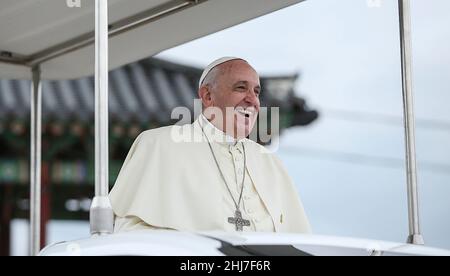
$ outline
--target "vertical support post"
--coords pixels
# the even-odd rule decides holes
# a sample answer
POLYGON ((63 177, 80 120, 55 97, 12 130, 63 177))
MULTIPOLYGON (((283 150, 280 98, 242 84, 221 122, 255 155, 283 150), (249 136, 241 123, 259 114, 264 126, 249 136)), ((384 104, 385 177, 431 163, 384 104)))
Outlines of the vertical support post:
POLYGON ((11 223, 13 215, 14 193, 13 191, 14 185, 13 183, 6 183, 1 189, 3 189, 4 193, 0 195, 2 198, 3 204, 4 205, 0 206, 2 211, 0 215, 0 256, 10 256, 11 234, 11 223))
POLYGON ((36 256, 40 253, 41 207, 41 136, 42 102, 41 79, 41 75, 40 66, 32 67, 31 103, 31 142, 30 165, 30 256, 36 256))
POLYGON ((414 104, 412 80, 412 48, 411 25, 410 0, 398 0, 399 9, 401 53, 402 77, 403 102, 404 110, 404 121, 405 135, 406 157, 407 183, 409 223, 409 234, 407 243, 423 245, 424 241, 420 231, 419 204, 419 200, 417 180, 416 155, 415 144, 415 131, 414 104))
POLYGON ((95 196, 92 203, 90 214, 91 235, 101 235, 113 233, 113 227, 114 217, 110 201, 108 196, 109 188, 109 172, 108 153, 109 149, 108 136, 108 45, 108 0, 95 0, 95 196))
POLYGON ((41 192, 41 230, 40 240, 41 248, 44 248, 47 242, 47 226, 51 218, 51 196, 50 173, 50 166, 48 161, 46 162, 44 161, 42 165, 42 175, 41 179, 42 183, 41 192))

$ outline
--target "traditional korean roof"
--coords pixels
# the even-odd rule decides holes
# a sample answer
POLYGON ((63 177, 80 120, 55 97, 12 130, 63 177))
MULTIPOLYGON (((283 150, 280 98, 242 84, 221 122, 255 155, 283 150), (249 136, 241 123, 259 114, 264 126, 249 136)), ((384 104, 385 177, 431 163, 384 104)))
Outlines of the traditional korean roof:
MULTIPOLYGON (((149 58, 124 66, 110 72, 110 85, 109 102, 110 118, 112 122, 129 123, 130 121, 143 123, 153 122, 157 125, 166 125, 170 123, 170 116, 173 108, 181 106, 188 107, 193 113, 193 99, 197 97, 197 83, 202 71, 198 68, 177 64, 154 58, 149 58)), ((43 81, 43 121, 61 121, 65 122, 80 121, 88 123, 94 121, 94 80, 92 76, 79 79, 71 80, 43 81)), ((273 77, 261 76, 263 91, 261 96, 262 106, 272 107, 276 106, 280 107, 281 112, 290 112, 292 117, 289 126, 306 125, 317 118, 317 112, 308 109, 303 99, 297 97, 294 89, 298 74, 273 77)), ((30 80, 0 80, 0 118, 12 118, 27 121, 29 117, 30 107, 30 80)))

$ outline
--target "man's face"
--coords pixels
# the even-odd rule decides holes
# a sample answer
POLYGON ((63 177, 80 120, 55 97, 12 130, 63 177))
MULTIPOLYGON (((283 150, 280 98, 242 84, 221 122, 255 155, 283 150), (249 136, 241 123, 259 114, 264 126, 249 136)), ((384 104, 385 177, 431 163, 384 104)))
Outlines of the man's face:
POLYGON ((236 138, 242 138, 247 137, 255 125, 260 107, 259 95, 261 90, 259 77, 255 70, 246 62, 241 60, 235 60, 219 65, 223 67, 215 85, 211 89, 211 96, 212 106, 220 109, 223 115, 222 128, 219 126, 227 134, 236 138))

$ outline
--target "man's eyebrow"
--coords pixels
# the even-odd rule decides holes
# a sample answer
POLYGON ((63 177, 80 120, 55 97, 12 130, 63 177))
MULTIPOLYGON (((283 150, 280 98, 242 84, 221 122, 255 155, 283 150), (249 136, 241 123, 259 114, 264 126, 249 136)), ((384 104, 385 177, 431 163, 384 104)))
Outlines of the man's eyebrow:
POLYGON ((234 85, 238 85, 243 84, 247 85, 248 83, 248 81, 238 81, 234 83, 234 85))
MULTIPOLYGON (((238 81, 232 86, 243 85, 241 84, 247 85, 250 83, 247 81, 241 80, 243 81, 238 81)), ((255 87, 261 89, 261 87, 259 84, 255 87)))

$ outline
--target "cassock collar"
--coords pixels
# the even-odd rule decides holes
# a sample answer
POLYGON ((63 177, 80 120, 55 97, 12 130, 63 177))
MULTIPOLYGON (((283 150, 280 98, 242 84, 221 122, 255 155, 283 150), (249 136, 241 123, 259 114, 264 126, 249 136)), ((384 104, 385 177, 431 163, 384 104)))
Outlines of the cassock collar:
POLYGON ((200 124, 200 128, 204 127, 203 128, 204 131, 210 141, 213 142, 226 146, 235 146, 240 142, 245 142, 247 138, 241 139, 236 139, 233 137, 225 133, 221 130, 219 129, 210 122, 207 119, 203 114, 200 114, 199 118, 198 119, 198 123, 200 124))

